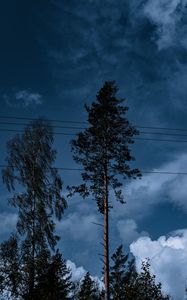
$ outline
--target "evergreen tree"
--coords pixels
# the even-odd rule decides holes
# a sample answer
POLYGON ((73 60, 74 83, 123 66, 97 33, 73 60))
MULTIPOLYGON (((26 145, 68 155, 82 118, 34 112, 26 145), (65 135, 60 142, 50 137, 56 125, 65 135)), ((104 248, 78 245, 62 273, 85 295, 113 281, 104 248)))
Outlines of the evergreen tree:
POLYGON ((87 272, 85 276, 80 285, 80 289, 78 293, 78 300, 101 300, 101 294, 99 290, 99 288, 97 284, 94 280, 91 279, 89 272, 87 272))
POLYGON ((113 254, 111 258, 113 262, 113 264, 110 269, 110 284, 111 298, 115 300, 121 300, 126 299, 125 296, 125 290, 126 274, 127 270, 126 269, 127 267, 128 255, 124 255, 123 253, 123 249, 122 245, 120 246, 119 246, 114 254, 113 254))
MULTIPOLYGON (((7 143, 7 148, 8 152, 6 160, 8 165, 3 171, 3 180, 9 191, 15 193, 9 200, 10 205, 18 209, 17 233, 21 236, 20 243, 20 255, 22 258, 22 265, 24 269, 25 294, 29 300, 35 300, 35 290, 37 274, 37 261, 41 259, 47 260, 49 250, 54 250, 58 239, 54 232, 55 228, 55 224, 53 220, 54 215, 59 221, 67 205, 65 199, 61 196, 62 185, 62 181, 56 168, 52 168, 56 155, 56 151, 52 148, 53 140, 52 128, 46 120, 37 120, 30 123, 26 128, 22 135, 18 135, 7 143)), ((12 290, 13 295, 16 293, 12 290)))
POLYGON ((57 251, 55 255, 51 257, 47 264, 44 264, 43 268, 40 268, 42 271, 39 275, 37 279, 37 285, 35 291, 36 289, 37 299, 40 300, 70 300, 71 298, 72 286, 71 277, 71 273, 69 269, 68 269, 66 265, 66 261, 62 259, 62 255, 57 251))
POLYGON ((130 125, 126 117, 128 107, 122 105, 125 100, 116 98, 117 89, 118 90, 114 82, 106 82, 97 95, 96 101, 92 103, 91 107, 86 106, 86 110, 88 114, 88 119, 89 127, 79 134, 76 139, 72 141, 72 150, 74 154, 74 158, 76 162, 82 164, 84 168, 84 172, 82 174, 82 178, 84 183, 76 187, 72 187, 70 195, 76 192, 80 193, 84 197, 89 196, 91 193, 97 203, 99 212, 104 215, 104 277, 106 293, 106 299, 110 299, 109 292, 109 241, 108 228, 109 222, 108 218, 109 208, 109 195, 110 189, 113 189, 117 200, 124 204, 124 199, 121 190, 122 184, 119 176, 121 175, 123 179, 140 177, 140 173, 138 169, 131 169, 128 162, 133 161, 134 159, 129 148, 129 145, 133 144, 133 136, 139 133, 134 127, 130 125))
POLYGON ((150 275, 150 265, 148 260, 142 263, 142 270, 139 274, 136 270, 135 266, 134 259, 128 261, 128 255, 124 255, 122 247, 121 245, 112 256, 113 264, 110 269, 110 279, 111 295, 111 299, 116 300, 160 300, 168 300, 171 298, 167 295, 163 295, 161 288, 161 283, 156 283, 155 279, 155 275, 150 275))
POLYGON ((160 282, 158 283, 157 284, 155 280, 156 276, 150 274, 150 265, 149 260, 147 260, 142 262, 142 270, 140 274, 138 274, 137 278, 134 285, 134 289, 135 289, 137 294, 135 300, 168 300, 171 298, 167 295, 163 295, 162 290, 161 291, 162 286, 160 282))
POLYGON ((126 300, 130 300, 135 299, 133 300, 139 299, 139 288, 137 284, 138 276, 138 274, 136 270, 135 264, 135 260, 133 259, 132 259, 128 261, 127 268, 125 274, 125 284, 124 282, 125 298, 126 300))

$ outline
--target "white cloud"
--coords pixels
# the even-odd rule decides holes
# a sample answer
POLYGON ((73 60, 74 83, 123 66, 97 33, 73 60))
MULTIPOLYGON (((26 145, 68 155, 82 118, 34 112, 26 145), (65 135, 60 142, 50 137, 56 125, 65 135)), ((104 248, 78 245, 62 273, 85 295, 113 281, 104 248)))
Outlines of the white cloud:
POLYGON ((184 299, 186 282, 187 280, 187 263, 186 265, 187 257, 187 229, 174 232, 167 237, 163 236, 159 237, 157 240, 153 240, 149 237, 141 237, 135 242, 130 245, 130 250, 136 258, 136 263, 138 271, 140 271, 142 259, 150 258, 151 268, 151 272, 156 275, 156 279, 162 283, 163 291, 170 294, 176 300, 180 300, 184 299))
POLYGON ((157 41, 158 47, 159 49, 163 49, 168 47, 172 45, 175 41, 176 36, 177 32, 176 28, 178 23, 181 19, 187 3, 187 0, 148 0, 145 6, 144 7, 144 12, 147 17, 151 20, 151 22, 157 26, 157 41))
MULTIPOLYGON (((125 198, 127 203, 124 206, 114 200, 113 203, 114 209, 110 211, 113 218, 120 217, 131 218, 133 215, 133 219, 137 220, 143 217, 151 212, 157 204, 167 202, 181 209, 185 212, 187 212, 186 190, 187 182, 187 176, 178 174, 171 175, 169 174, 154 174, 149 174, 143 175, 142 180, 133 180, 125 186, 124 191, 125 198)), ((187 154, 184 154, 174 158, 171 162, 164 164, 159 168, 151 170, 154 172, 162 172, 166 171, 173 172, 186 172, 187 160, 187 154)))
POLYGON ((0 216, 0 233, 1 235, 10 233, 12 230, 13 232, 16 227, 17 219, 17 214, 13 213, 1 213, 0 216))
POLYGON ((63 230, 71 239, 76 240, 83 240, 89 242, 95 242, 96 238, 98 241, 99 237, 99 232, 98 227, 94 224, 92 223, 98 223, 98 221, 97 217, 93 214, 89 214, 85 215, 84 213, 79 213, 75 212, 68 215, 67 218, 57 223, 57 231, 61 231, 63 230))
POLYGON ((148 234, 148 233, 144 231, 140 232, 138 232, 138 227, 136 221, 132 219, 128 219, 126 220, 119 220, 117 223, 117 227, 121 240, 127 245, 136 240, 141 236, 147 236, 148 234))
POLYGON ((66 264, 69 269, 71 270, 72 276, 72 280, 74 281, 78 281, 82 279, 86 273, 86 271, 82 266, 78 267, 77 267, 75 263, 69 260, 67 260, 66 264))
POLYGON ((18 91, 15 96, 16 99, 22 101, 24 106, 28 107, 29 106, 34 104, 35 105, 41 105, 42 103, 42 96, 38 93, 34 93, 27 90, 20 90, 22 91, 18 91))
MULTIPOLYGON (((78 281, 82 280, 85 275, 88 272, 83 268, 85 267, 79 266, 81 267, 77 267, 75 263, 69 260, 67 260, 66 264, 69 269, 71 270, 72 276, 72 281, 78 281)), ((100 289, 104 288, 104 287, 103 283, 99 277, 95 276, 91 276, 92 280, 93 280, 98 283, 100 289)))
POLYGON ((24 107, 26 108, 32 106, 41 105, 43 101, 42 100, 42 95, 38 93, 35 93, 29 90, 19 90, 21 91, 17 91, 14 95, 10 96, 5 94, 3 97, 7 105, 11 107, 24 107))

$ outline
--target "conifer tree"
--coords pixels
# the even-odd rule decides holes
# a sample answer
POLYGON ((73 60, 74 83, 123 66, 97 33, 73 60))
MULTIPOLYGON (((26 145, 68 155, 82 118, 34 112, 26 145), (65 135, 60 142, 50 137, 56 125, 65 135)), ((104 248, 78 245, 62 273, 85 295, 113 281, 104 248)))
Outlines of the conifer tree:
POLYGON ((113 262, 113 264, 110 269, 110 286, 111 298, 115 300, 121 300, 126 299, 125 296, 125 291, 126 275, 127 269, 128 255, 124 255, 123 252, 123 248, 121 244, 117 249, 115 253, 113 254, 111 258, 113 262))
POLYGON ((20 254, 22 258, 22 266, 24 266, 24 272, 25 290, 25 294, 29 300, 35 300, 35 290, 37 274, 37 260, 42 259, 47 260, 48 254, 50 250, 54 250, 57 242, 59 238, 55 234, 55 228, 54 217, 60 220, 67 205, 65 200, 61 194, 62 186, 62 181, 56 168, 52 168, 56 155, 56 150, 53 149, 53 135, 52 128, 48 122, 44 120, 35 120, 29 124, 21 135, 17 135, 7 143, 7 167, 3 171, 3 180, 11 194, 11 198, 9 200, 9 204, 18 210, 17 232, 20 237, 20 254))
POLYGON ((162 286, 160 282, 158 283, 156 283, 156 277, 155 275, 151 275, 150 270, 150 263, 148 258, 147 260, 142 262, 142 270, 140 274, 139 273, 135 282, 134 287, 136 290, 137 296, 133 299, 138 300, 168 300, 171 298, 167 295, 163 295, 162 290, 162 286))
POLYGON ((89 196, 91 194, 97 202, 99 212, 104 215, 104 278, 106 294, 106 299, 110 300, 109 291, 109 208, 110 210, 109 200, 110 192, 113 188, 117 200, 124 204, 124 198, 121 191, 122 183, 120 179, 121 174, 121 179, 132 178, 136 178, 141 176, 139 170, 131 168, 129 164, 134 158, 130 150, 129 145, 133 144, 133 136, 139 133, 134 127, 130 125, 126 115, 128 107, 123 105, 124 99, 119 99, 116 95, 118 90, 114 82, 105 82, 104 86, 101 88, 96 97, 96 101, 92 103, 91 107, 85 106, 88 116, 89 127, 79 134, 76 139, 72 141, 72 146, 73 156, 76 162, 83 165, 84 170, 82 174, 83 183, 79 186, 70 188, 71 194, 76 192, 80 193, 83 197, 89 196))
POLYGON ((37 281, 37 285, 36 289, 37 297, 38 300, 71 300, 72 287, 71 276, 71 272, 67 267, 66 262, 63 258, 62 260, 62 256, 58 251, 48 260, 48 264, 44 263, 43 268, 40 268, 40 272, 41 272, 38 276, 37 281))
POLYGON ((78 293, 78 300, 101 300, 101 297, 98 285, 97 284, 90 276, 89 272, 87 272, 80 285, 80 289, 78 293))
POLYGON ((134 259, 129 260, 128 255, 124 255, 122 246, 120 246, 112 256, 113 264, 110 269, 110 276, 111 298, 113 300, 157 300, 169 300, 170 298, 169 296, 162 293, 161 287, 161 283, 156 283, 156 275, 151 275, 150 270, 150 264, 148 260, 142 262, 142 269, 139 274, 136 270, 134 259))

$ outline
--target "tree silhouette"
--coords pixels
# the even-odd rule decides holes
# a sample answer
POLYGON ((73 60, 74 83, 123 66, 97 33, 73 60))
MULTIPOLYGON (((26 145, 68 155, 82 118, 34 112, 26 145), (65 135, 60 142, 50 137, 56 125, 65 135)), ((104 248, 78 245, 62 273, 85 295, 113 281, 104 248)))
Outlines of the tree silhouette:
MULTIPOLYGON (((162 286, 160 282, 158 283, 157 284, 155 279, 156 277, 155 275, 151 275, 150 270, 150 263, 148 258, 147 260, 143 261, 142 264, 142 270, 140 274, 138 274, 137 278, 134 285, 134 289, 135 289, 137 294, 135 298, 132 299, 139 300, 168 300, 171 298, 167 295, 163 295, 162 290, 161 291, 162 286)), ((133 298, 128 298, 131 299, 133 298)))
POLYGON ((127 274, 128 255, 124 255, 123 253, 123 249, 122 245, 118 247, 115 253, 111 257, 113 264, 110 268, 110 287, 111 295, 112 299, 119 300, 127 299, 125 297, 125 286, 127 274))
POLYGON ((162 286, 160 282, 156 284, 156 275, 151 275, 150 270, 150 264, 148 259, 142 262, 141 272, 139 274, 136 270, 134 259, 129 260, 128 255, 124 255, 122 246, 120 246, 112 256, 113 264, 110 269, 110 278, 111 298, 114 300, 158 300, 168 300, 171 298, 167 295, 163 295, 161 288, 162 286))
POLYGON ((56 156, 56 151, 52 148, 53 140, 53 135, 52 128, 48 122, 44 120, 35 120, 27 126, 22 135, 18 135, 8 142, 7 147, 8 154, 6 159, 7 163, 7 167, 2 171, 3 180, 9 191, 13 194, 9 200, 10 205, 18 209, 17 233, 21 236, 20 243, 20 253, 22 257, 22 263, 25 267, 25 276, 27 273, 26 283, 28 291, 29 299, 34 300, 34 291, 36 283, 36 273, 37 269, 36 263, 38 259, 41 259, 41 255, 47 257, 49 250, 54 250, 56 243, 59 238, 55 235, 55 224, 53 220, 54 215, 59 221, 67 205, 65 199, 61 196, 62 185, 62 181, 58 173, 57 169, 53 168, 53 164, 56 156))
POLYGON ((49 258, 47 264, 42 262, 42 267, 40 267, 40 273, 38 274, 37 283, 35 290, 37 297, 38 298, 34 300, 70 300, 71 298, 72 287, 71 276, 71 271, 67 268, 66 263, 66 261, 62 259, 62 255, 61 255, 58 250, 53 256, 49 258))
POLYGON ((80 285, 80 289, 78 293, 78 300, 102 300, 101 295, 101 291, 100 293, 99 288, 97 284, 90 276, 89 272, 87 272, 80 285))
POLYGON ((21 283, 23 279, 21 271, 20 263, 19 248, 18 240, 16 235, 11 235, 9 239, 1 244, 0 247, 0 289, 2 294, 7 295, 11 294, 15 299, 20 299, 20 295, 22 294, 21 283))
POLYGON ((120 174, 123 179, 130 178, 136 178, 141 176, 139 170, 131 168, 128 162, 133 161, 134 159, 129 148, 129 145, 133 144, 133 136, 139 133, 134 127, 130 125, 126 117, 128 107, 122 105, 125 100, 116 98, 117 89, 118 90, 114 82, 106 82, 97 95, 96 101, 92 103, 91 107, 86 106, 86 110, 88 114, 88 119, 89 127, 79 134, 76 139, 72 141, 72 148, 74 160, 78 163, 83 165, 84 171, 82 174, 82 178, 84 183, 79 186, 70 188, 70 195, 76 192, 80 193, 84 197, 88 196, 92 194, 97 203, 99 212, 104 215, 104 277, 106 293, 106 299, 110 299, 109 292, 109 218, 108 220, 110 208, 109 201, 110 190, 113 189, 117 200, 124 204, 124 198, 121 191, 122 183, 120 179, 120 174))

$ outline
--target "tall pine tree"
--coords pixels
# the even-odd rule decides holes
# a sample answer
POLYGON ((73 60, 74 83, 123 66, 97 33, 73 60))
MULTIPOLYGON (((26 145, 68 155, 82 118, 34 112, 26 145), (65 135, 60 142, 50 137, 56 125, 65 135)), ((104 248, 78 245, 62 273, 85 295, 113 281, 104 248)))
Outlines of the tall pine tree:
POLYGON ((120 179, 120 174, 123 179, 130 178, 136 178, 141 176, 139 170, 130 167, 129 162, 134 160, 130 150, 129 145, 133 144, 133 136, 139 133, 134 127, 130 125, 126 115, 128 107, 123 105, 124 100, 117 98, 117 88, 114 82, 106 82, 97 95, 96 101, 92 103, 91 107, 86 106, 86 110, 88 114, 88 119, 89 127, 79 134, 76 139, 72 141, 72 150, 74 154, 74 158, 76 162, 83 165, 84 171, 82 174, 82 178, 84 183, 77 187, 72 187, 71 192, 78 192, 84 197, 92 194, 97 203, 99 212, 104 215, 104 278, 106 294, 106 300, 110 299, 109 292, 109 202, 110 190, 113 189, 117 200, 124 204, 124 198, 121 191, 122 183, 120 179))

